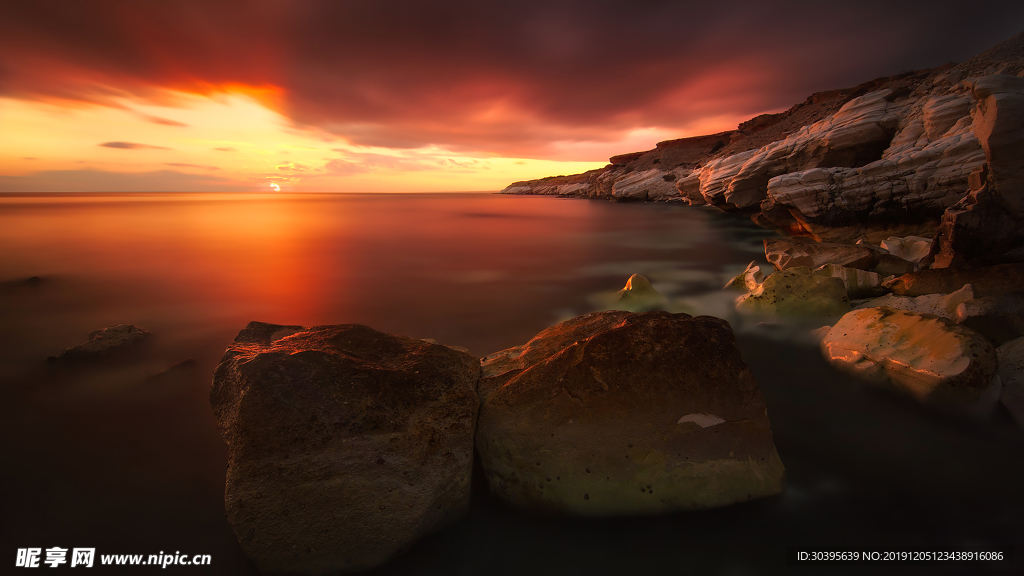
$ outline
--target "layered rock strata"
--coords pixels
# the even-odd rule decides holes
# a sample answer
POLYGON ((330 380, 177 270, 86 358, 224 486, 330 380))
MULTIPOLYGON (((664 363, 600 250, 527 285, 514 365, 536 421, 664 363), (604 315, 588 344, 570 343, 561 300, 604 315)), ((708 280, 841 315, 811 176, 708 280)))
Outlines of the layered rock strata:
POLYGON ((929 255, 911 260, 935 267, 978 265, 1024 259, 1024 77, 1024 37, 1023 33, 959 65, 951 65, 875 80, 850 89, 818 93, 784 113, 761 115, 726 133, 661 142, 654 150, 615 156, 607 167, 584 174, 513 183, 502 192, 626 200, 675 201, 750 212, 756 222, 792 235, 810 236, 820 241, 852 241, 861 237, 875 244, 895 233, 902 236, 910 234, 936 240, 929 255))

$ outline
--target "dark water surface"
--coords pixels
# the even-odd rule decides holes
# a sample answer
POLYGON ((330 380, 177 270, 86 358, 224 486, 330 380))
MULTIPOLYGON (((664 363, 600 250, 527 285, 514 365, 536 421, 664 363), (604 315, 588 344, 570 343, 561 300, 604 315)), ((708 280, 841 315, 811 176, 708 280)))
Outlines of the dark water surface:
MULTIPOLYGON (((222 515, 226 455, 207 400, 211 372, 227 344, 249 320, 306 325, 359 322, 383 331, 465 346, 478 356, 519 344, 558 320, 595 309, 634 272, 644 274, 680 309, 726 316, 737 325, 741 350, 760 383, 789 483, 783 496, 716 510, 648 518, 589 520, 537 517, 507 508, 476 483, 470 516, 417 544, 411 551, 380 571, 389 574, 677 574, 986 573, 985 567, 787 567, 787 545, 1011 545, 1024 555, 1024 436, 1002 412, 992 421, 976 422, 920 408, 912 402, 861 387, 830 369, 813 346, 745 329, 718 288, 751 260, 764 258, 760 240, 769 235, 741 217, 678 206, 471 194, 343 195, 119 194, 0 196, 0 471, 0 566, 12 566, 17 547, 97 547, 97 554, 212 554, 211 568, 169 567, 174 572, 254 574, 222 515), (84 370, 62 371, 45 368, 42 360, 86 339, 89 331, 130 322, 157 335, 142 355, 84 370)), ((157 567, 111 570, 147 574, 157 567)), ((1023 556, 1007 573, 1024 572, 1023 556)))

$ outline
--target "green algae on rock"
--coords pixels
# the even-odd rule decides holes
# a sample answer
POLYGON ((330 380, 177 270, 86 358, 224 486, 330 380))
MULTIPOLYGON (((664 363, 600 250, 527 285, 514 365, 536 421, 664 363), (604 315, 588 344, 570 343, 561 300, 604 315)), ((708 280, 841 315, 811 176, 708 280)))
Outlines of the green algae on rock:
POLYGON ((742 360, 728 323, 718 318, 656 312, 637 314, 601 312, 582 316, 543 331, 526 346, 483 358, 483 380, 492 380, 482 402, 476 444, 490 486, 500 498, 523 507, 587 516, 646 514, 725 505, 780 493, 784 483, 784 468, 775 449, 766 408, 753 376, 742 360))

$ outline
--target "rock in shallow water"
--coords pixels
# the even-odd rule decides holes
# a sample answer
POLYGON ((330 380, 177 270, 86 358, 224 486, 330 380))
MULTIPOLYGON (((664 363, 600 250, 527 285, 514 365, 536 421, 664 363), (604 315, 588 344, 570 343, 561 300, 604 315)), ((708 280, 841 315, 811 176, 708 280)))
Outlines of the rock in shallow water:
POLYGON ((632 274, 628 280, 624 288, 618 292, 614 309, 635 312, 648 311, 660 308, 667 304, 667 299, 653 288, 649 280, 640 274, 632 274))
POLYGON ((50 357, 46 360, 47 364, 58 366, 85 363, 98 361, 108 357, 126 352, 143 344, 153 336, 150 332, 130 324, 121 324, 91 332, 87 342, 68 348, 58 356, 50 357))
POLYGON ((386 334, 358 325, 303 327, 251 323, 228 348, 215 373, 210 399, 229 453, 225 498, 226 514, 244 551, 262 572, 314 574, 361 570, 384 562, 418 538, 460 515, 468 507, 475 421, 479 402, 475 389, 480 370, 478 360, 469 354, 419 340, 386 334))
POLYGON ((729 325, 721 319, 660 312, 642 313, 602 312, 584 315, 544 331, 526 345, 486 357, 482 365, 486 394, 481 409, 476 445, 491 488, 502 498, 520 506, 591 516, 655 513, 683 509, 716 507, 782 492, 785 471, 774 446, 765 405, 751 372, 742 361, 729 325))
POLYGON ((778 271, 767 277, 759 287, 738 299, 736 309, 746 313, 791 316, 817 316, 837 318, 851 309, 845 284, 839 277, 810 275, 810 270, 802 268, 778 271))
POLYGON ((892 386, 919 399, 957 405, 970 405, 983 400, 993 381, 997 368, 995 349, 982 336, 951 321, 934 315, 903 311, 888 307, 877 307, 852 311, 844 316, 827 334, 821 344, 824 355, 833 365, 862 377, 870 383, 892 386))

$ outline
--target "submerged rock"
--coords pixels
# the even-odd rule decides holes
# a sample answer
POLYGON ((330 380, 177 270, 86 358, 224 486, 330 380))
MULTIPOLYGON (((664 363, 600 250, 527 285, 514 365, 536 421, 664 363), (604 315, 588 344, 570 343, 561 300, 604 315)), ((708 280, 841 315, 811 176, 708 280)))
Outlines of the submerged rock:
POLYGON ((482 369, 490 390, 482 403, 476 445, 490 486, 499 497, 519 506, 591 516, 638 514, 720 506, 779 493, 783 487, 784 469, 774 446, 765 406, 752 374, 741 359, 728 323, 717 318, 655 312, 639 314, 600 312, 578 317, 540 333, 526 345, 483 358, 482 369))
POLYGON ((638 274, 632 274, 628 280, 624 288, 618 292, 614 309, 636 312, 647 311, 662 307, 667 303, 667 299, 655 290, 647 278, 638 274))
POLYGON ((852 311, 844 316, 827 334, 821 344, 824 355, 833 365, 856 374, 872 384, 889 386, 922 400, 948 404, 971 405, 984 400, 992 385, 997 368, 996 354, 991 344, 978 334, 949 320, 932 315, 898 310, 890 307, 878 307, 852 311))
POLYGON ((813 316, 838 317, 850 310, 850 304, 845 285, 841 279, 830 276, 818 276, 810 275, 810 271, 802 268, 778 271, 767 277, 761 285, 747 295, 742 296, 737 300, 736 309, 741 312, 760 314, 792 316, 813 316))
POLYGON ((56 366, 95 362, 115 355, 119 355, 137 348, 152 338, 152 333, 130 324, 120 324, 91 332, 86 342, 66 349, 60 355, 48 357, 45 363, 56 366))
POLYGON ((316 574, 359 570, 381 564, 422 536, 461 515, 468 507, 479 372, 479 360, 466 353, 415 339, 381 333, 361 325, 320 326, 308 328, 251 323, 229 347, 216 370, 209 398, 229 450, 225 497, 226 515, 243 549, 262 572, 316 574))

